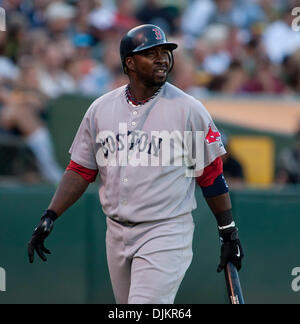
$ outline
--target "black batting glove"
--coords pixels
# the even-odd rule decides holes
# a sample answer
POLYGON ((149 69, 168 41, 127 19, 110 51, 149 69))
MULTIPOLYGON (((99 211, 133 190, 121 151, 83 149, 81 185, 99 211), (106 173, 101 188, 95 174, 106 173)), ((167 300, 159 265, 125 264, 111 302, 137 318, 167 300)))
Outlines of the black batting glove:
POLYGON ((44 240, 49 236, 53 229, 54 223, 58 216, 55 212, 47 209, 41 218, 41 221, 37 227, 35 229, 32 235, 32 237, 29 243, 28 244, 28 252, 29 262, 33 264, 34 258, 34 252, 36 251, 39 257, 46 263, 47 259, 44 253, 48 254, 52 254, 49 250, 45 248, 44 244, 44 240))
POLYGON ((236 267, 238 271, 242 268, 242 258, 244 257, 244 253, 240 241, 238 237, 238 230, 235 226, 224 230, 219 230, 220 239, 221 243, 221 249, 220 264, 218 265, 217 272, 221 272, 226 266, 229 261, 236 267))

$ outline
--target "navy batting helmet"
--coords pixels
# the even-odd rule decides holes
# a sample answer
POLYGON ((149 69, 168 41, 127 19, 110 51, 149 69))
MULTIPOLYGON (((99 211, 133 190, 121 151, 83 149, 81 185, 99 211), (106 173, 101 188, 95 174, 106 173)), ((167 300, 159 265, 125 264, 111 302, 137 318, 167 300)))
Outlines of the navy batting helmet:
POLYGON ((150 24, 144 24, 136 27, 132 29, 122 38, 120 46, 120 54, 123 67, 125 74, 126 72, 126 67, 125 60, 127 57, 145 50, 151 48, 163 45, 170 49, 171 57, 170 72, 173 66, 173 56, 172 51, 178 47, 178 44, 168 42, 164 32, 160 27, 150 24))

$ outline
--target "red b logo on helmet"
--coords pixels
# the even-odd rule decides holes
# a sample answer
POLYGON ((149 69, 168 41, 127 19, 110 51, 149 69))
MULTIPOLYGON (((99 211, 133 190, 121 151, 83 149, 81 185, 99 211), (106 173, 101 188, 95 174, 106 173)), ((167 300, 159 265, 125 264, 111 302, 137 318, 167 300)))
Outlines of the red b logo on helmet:
POLYGON ((155 29, 151 29, 154 31, 156 38, 156 40, 162 40, 163 38, 161 31, 157 28, 153 28, 155 29))

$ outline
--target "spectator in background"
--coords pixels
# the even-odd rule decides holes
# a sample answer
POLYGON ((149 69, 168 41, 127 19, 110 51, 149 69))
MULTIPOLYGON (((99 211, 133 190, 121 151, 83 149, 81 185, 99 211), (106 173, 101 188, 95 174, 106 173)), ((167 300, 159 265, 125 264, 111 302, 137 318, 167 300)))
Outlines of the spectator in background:
POLYGON ((196 98, 201 99, 207 95, 207 91, 200 85, 201 80, 198 81, 199 73, 198 75, 195 60, 189 54, 181 48, 174 53, 174 58, 176 62, 171 73, 172 80, 176 85, 180 89, 196 98))
POLYGON ((252 74, 248 75, 248 81, 243 85, 242 92, 251 93, 279 94, 283 93, 285 91, 285 87, 281 81, 278 69, 271 65, 270 59, 261 59, 255 66, 255 68, 252 74))
POLYGON ((252 39, 243 49, 239 58, 233 59, 230 64, 228 69, 221 75, 213 79, 210 85, 210 90, 219 91, 228 94, 245 94, 250 93, 263 94, 279 94, 289 92, 283 81, 280 68, 277 66, 273 66, 265 54, 263 49, 256 40, 252 39))
POLYGON ((211 18, 210 23, 214 23, 223 24, 227 26, 233 26, 237 27, 241 29, 249 29, 255 22, 265 20, 265 15, 263 11, 259 5, 253 1, 245 0, 241 1, 237 0, 215 0, 215 9, 213 13, 211 18))
POLYGON ((20 9, 22 0, 3 0, 1 4, 2 7, 6 9, 5 10, 15 11, 19 11, 20 9))
POLYGON ((135 17, 135 7, 132 0, 115 0, 116 6, 116 10, 113 23, 113 26, 117 28, 123 32, 126 32, 131 29, 140 24, 140 23, 135 17))
POLYGON ((116 7, 115 9, 113 2, 109 2, 97 1, 95 4, 95 6, 88 16, 89 25, 91 26, 93 36, 98 39, 102 39, 107 35, 105 35, 108 30, 112 27, 114 20, 116 7))
MULTIPOLYGON (((78 60, 81 77, 79 78, 82 78, 91 72, 93 68, 95 68, 98 63, 93 57, 92 52, 93 39, 91 35, 87 34, 76 34, 73 38, 73 42, 74 50, 73 55, 69 55, 71 56, 67 59, 73 59, 78 60)), ((71 69, 69 73, 72 73, 71 69)))
MULTIPOLYGON (((125 0, 127 1, 120 1, 116 2, 117 6, 115 6, 115 1, 98 1, 97 6, 93 9, 89 15, 89 24, 91 28, 90 32, 97 42, 100 42, 101 45, 107 41, 111 41, 115 40, 119 44, 122 35, 128 30, 126 26, 131 25, 137 20, 132 15, 130 18, 130 12, 134 13, 134 8, 131 1, 125 0)), ((100 51, 102 50, 100 45, 100 51)))
POLYGON ((89 34, 90 31, 89 16, 91 12, 95 7, 96 6, 95 1, 91 0, 92 1, 76 1, 76 6, 77 10, 76 11, 76 15, 73 21, 72 32, 74 34, 89 34))
POLYGON ((128 79, 127 75, 125 75, 122 68, 119 68, 121 69, 115 71, 114 77, 112 81, 109 85, 108 89, 111 90, 113 90, 122 86, 128 84, 128 79))
POLYGON ((226 45, 228 38, 229 34, 229 30, 226 26, 222 25, 210 25, 206 30, 203 36, 203 38, 208 46, 208 52, 203 62, 203 69, 207 72, 212 75, 219 75, 225 72, 229 66, 231 61, 231 56, 227 49, 226 45))
POLYGON ((227 152, 222 158, 223 162, 223 165, 224 175, 229 186, 236 189, 243 187, 245 184, 245 178, 242 164, 241 164, 231 151, 230 144, 228 143, 228 139, 226 135, 222 132, 222 140, 227 152))
POLYGON ((177 19, 179 16, 179 12, 176 6, 166 6, 162 5, 161 1, 155 0, 145 0, 144 5, 137 11, 136 16, 139 21, 145 24, 153 24, 158 26, 162 28, 168 34, 174 34, 177 30, 178 26, 177 19))
POLYGON ((32 108, 36 111, 37 115, 38 114, 42 113, 48 99, 48 97, 42 92, 40 88, 40 84, 38 78, 38 68, 29 56, 24 56, 19 60, 20 73, 18 78, 15 82, 14 86, 16 89, 20 89, 25 92, 31 93, 31 95, 26 98, 33 103, 32 108), (36 98, 37 104, 33 104, 36 98))
POLYGON ((300 124, 295 134, 295 141, 293 147, 284 149, 280 154, 279 161, 279 168, 277 174, 277 183, 282 184, 300 184, 300 124))
POLYGON ((258 62, 262 60, 266 60, 267 58, 267 54, 266 56, 265 50, 259 36, 257 35, 252 35, 252 38, 247 42, 243 46, 239 57, 239 61, 241 61, 244 69, 247 74, 254 74, 258 62))
POLYGON ((76 15, 76 10, 73 6, 66 4, 68 3, 57 1, 59 2, 52 2, 46 7, 45 15, 48 31, 51 36, 54 37, 61 34, 71 33, 71 24, 76 15))
POLYGON ((243 92, 243 88, 247 81, 247 75, 240 61, 236 60, 230 64, 229 68, 223 76, 219 78, 214 80, 214 84, 213 81, 210 86, 215 91, 222 91, 223 93, 230 94, 238 94, 242 92, 243 92))
POLYGON ((242 166, 239 162, 232 154, 230 150, 228 150, 226 155, 224 155, 222 159, 223 159, 224 175, 228 184, 230 188, 236 189, 241 188, 246 184, 245 180, 242 166))
POLYGON ((4 106, 0 112, 0 126, 7 132, 18 134, 20 134, 24 141, 31 150, 37 161, 38 169, 45 180, 56 185, 59 182, 62 176, 63 172, 55 159, 51 140, 49 132, 40 119, 37 112, 41 109, 40 105, 43 105, 43 101, 38 98, 34 92, 19 90, 14 90, 9 96, 5 98, 4 106))
POLYGON ((19 73, 19 69, 17 65, 12 61, 10 57, 7 56, 6 51, 6 46, 7 34, 3 32, 0 32, 0 79, 2 82, 5 81, 12 81, 16 79, 18 77, 19 73))
POLYGON ((209 23, 212 15, 213 15, 215 8, 213 1, 209 0, 196 0, 190 3, 190 4, 183 13, 181 21, 181 27, 182 31, 186 38, 186 44, 192 44, 189 46, 193 47, 195 40, 200 36, 201 36, 205 29, 209 23))
POLYGON ((110 85, 111 85, 116 74, 119 74, 120 69, 119 47, 118 43, 112 41, 110 42, 106 42, 102 59, 102 63, 98 63, 82 80, 79 85, 80 92, 86 95, 94 96, 98 96, 110 90, 110 85))
POLYGON ((276 64, 280 64, 284 61, 285 57, 289 56, 296 52, 296 50, 300 49, 300 33, 293 31, 292 27, 292 21, 294 18, 291 14, 293 7, 289 7, 284 13, 283 19, 277 20, 266 27, 265 31, 264 31, 262 40, 266 50, 268 56, 272 63, 276 64))
POLYGON ((27 15, 29 19, 30 23, 33 28, 44 28, 46 25, 46 17, 45 12, 47 7, 51 0, 33 0, 32 2, 28 4, 27 11, 27 15))
POLYGON ((293 92, 298 93, 300 93, 300 49, 298 49, 294 54, 285 58, 282 65, 282 79, 285 83, 288 89, 288 92, 293 93, 293 92))
POLYGON ((21 46, 18 54, 19 58, 19 62, 22 58, 22 56, 26 56, 31 58, 34 64, 39 68, 43 65, 44 55, 46 51, 48 45, 51 41, 51 40, 46 31, 47 30, 39 29, 34 29, 29 33, 25 36, 24 41, 21 46))
POLYGON ((188 35, 189 39, 196 38, 202 35, 209 24, 222 24, 228 27, 236 27, 242 29, 249 30, 254 23, 265 19, 265 14, 261 7, 256 3, 250 0, 238 1, 240 0, 194 0, 187 8, 183 14, 181 27, 184 34, 188 35))
POLYGON ((259 0, 257 1, 264 13, 265 18, 265 22, 271 22, 277 20, 280 13, 285 10, 289 2, 291 2, 290 0, 286 1, 287 0, 259 0))
POLYGON ((29 25, 26 16, 23 15, 17 12, 13 12, 8 17, 8 23, 9 27, 8 27, 6 32, 7 36, 6 43, 6 54, 12 61, 16 63, 18 59, 19 50, 22 45, 23 41, 26 36, 26 30, 28 30, 29 25))
POLYGON ((71 75, 64 70, 65 58, 63 54, 63 48, 56 43, 52 42, 45 47, 45 52, 42 58, 42 64, 38 72, 38 79, 41 91, 45 94, 50 98, 55 98, 63 94, 68 93, 76 93, 76 84, 71 75))

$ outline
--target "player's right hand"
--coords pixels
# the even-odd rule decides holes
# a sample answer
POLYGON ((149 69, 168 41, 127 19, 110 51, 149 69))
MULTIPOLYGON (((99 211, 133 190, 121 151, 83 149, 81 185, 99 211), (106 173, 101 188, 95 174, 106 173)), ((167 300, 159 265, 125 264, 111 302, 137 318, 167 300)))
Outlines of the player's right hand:
POLYGON ((33 264, 34 258, 34 252, 36 251, 39 257, 46 263, 47 259, 44 253, 48 254, 52 254, 49 250, 45 248, 44 244, 44 240, 49 236, 53 229, 54 223, 54 222, 57 218, 57 214, 54 212, 50 210, 46 210, 44 214, 41 218, 41 222, 39 224, 35 229, 33 233, 30 241, 28 244, 28 252, 29 262, 33 264))

